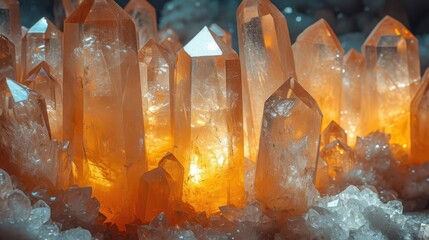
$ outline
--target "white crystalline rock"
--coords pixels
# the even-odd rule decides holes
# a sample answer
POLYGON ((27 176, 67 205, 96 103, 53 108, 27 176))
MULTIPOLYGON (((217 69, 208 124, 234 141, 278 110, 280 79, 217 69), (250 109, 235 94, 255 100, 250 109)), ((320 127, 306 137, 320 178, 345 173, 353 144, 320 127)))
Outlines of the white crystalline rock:
POLYGON ((91 240, 92 238, 90 233, 88 230, 80 228, 74 228, 76 229, 71 229, 63 232, 61 236, 61 239, 66 240, 91 240))

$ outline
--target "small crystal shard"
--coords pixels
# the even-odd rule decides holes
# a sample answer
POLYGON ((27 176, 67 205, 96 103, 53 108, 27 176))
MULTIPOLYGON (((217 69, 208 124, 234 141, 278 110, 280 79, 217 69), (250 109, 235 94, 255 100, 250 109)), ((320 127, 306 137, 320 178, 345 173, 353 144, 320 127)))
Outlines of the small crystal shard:
POLYGON ((409 149, 410 127, 410 119, 409 110, 413 95, 415 95, 420 84, 420 67, 419 58, 418 41, 416 37, 398 21, 388 16, 382 19, 368 37, 362 47, 362 52, 366 59, 369 75, 364 85, 365 93, 363 97, 365 101, 365 132, 367 133, 378 130, 391 135, 392 143, 399 144, 405 149, 409 149))
POLYGON ((344 129, 334 121, 331 121, 327 127, 323 130, 322 137, 322 146, 324 146, 328 144, 333 141, 337 140, 337 139, 341 141, 346 144, 347 144, 347 135, 344 129))
POLYGON ((182 47, 179 37, 175 31, 171 28, 167 27, 159 31, 159 39, 160 39, 159 43, 172 54, 175 56, 175 55, 182 47))
POLYGON ((245 139, 245 156, 255 162, 257 158, 258 152, 264 103, 267 98, 283 84, 286 79, 295 76, 295 69, 287 24, 285 17, 270 1, 262 0, 243 0, 237 11, 237 25, 241 64, 241 71, 243 75, 243 112, 245 121, 243 126, 245 139))
POLYGON ((176 73, 174 87, 174 110, 175 132, 174 141, 176 149, 175 154, 185 168, 185 178, 183 194, 183 200, 193 206, 198 211, 206 211, 209 215, 218 211, 219 206, 231 204, 241 207, 244 203, 243 142, 242 128, 241 85, 240 63, 237 54, 205 26, 178 54, 176 66, 176 73))
MULTIPOLYGON (((15 221, 19 221, 21 222, 27 220, 30 215, 31 211, 31 204, 29 199, 28 198, 21 190, 15 189, 10 194, 7 198, 7 216, 8 220, 13 222, 15 221)), ((4 219, 0 220, 0 221, 4 221, 2 220, 4 219)))
POLYGON ((64 8, 65 13, 67 17, 71 15, 84 0, 59 0, 61 1, 64 8))
POLYGON ((429 162, 429 144, 428 140, 429 136, 429 70, 426 70, 425 74, 423 78, 423 83, 421 87, 414 98, 411 105, 411 155, 410 162, 420 164, 427 162, 429 162))
POLYGON ((146 0, 130 0, 124 9, 131 17, 135 23, 138 36, 139 40, 139 49, 144 46, 145 46, 147 42, 151 39, 158 42, 157 20, 155 8, 146 0))
POLYGON ((228 46, 232 47, 232 37, 231 33, 230 33, 218 25, 214 23, 209 26, 209 29, 225 42, 228 46))
POLYGON ((134 218, 134 208, 137 197, 139 179, 146 167, 144 147, 144 131, 138 59, 137 54, 137 38, 133 21, 125 11, 112 0, 89 0, 83 2, 64 22, 64 49, 63 53, 64 77, 64 114, 64 139, 70 139, 73 162, 76 167, 74 178, 75 182, 82 186, 92 186, 95 197, 101 201, 101 212, 106 215, 108 221, 116 223, 122 230, 125 223, 131 222, 134 218))
POLYGON ((265 105, 259 152, 256 171, 255 186, 256 199, 262 202, 269 208, 282 211, 283 210, 293 213, 303 213, 317 196, 313 183, 316 171, 319 146, 320 130, 322 115, 318 106, 314 99, 298 84, 295 79, 290 78, 266 101, 265 105))
POLYGON ((338 139, 336 139, 328 144, 321 150, 320 155, 321 159, 327 163, 329 178, 337 180, 340 178, 350 170, 351 170, 355 160, 354 153, 351 148, 346 145, 345 143, 338 139))
POLYGON ((362 132, 362 126, 363 122, 361 121, 363 114, 363 109, 361 104, 362 100, 362 85, 365 81, 366 75, 366 62, 364 57, 360 53, 353 49, 352 49, 344 56, 343 67, 342 92, 341 95, 340 118, 340 122, 347 134, 350 146, 354 146, 357 136, 361 136, 362 132))
POLYGON ((314 98, 319 105, 324 116, 322 126, 322 130, 332 121, 340 122, 340 106, 342 74, 342 63, 344 51, 338 39, 329 25, 323 18, 309 27, 300 34, 293 46, 297 74, 298 80, 301 84, 314 98))
POLYGON ((51 73, 62 85, 62 32, 51 22, 47 18, 43 17, 30 28, 23 38, 22 43, 22 82, 28 77, 28 73, 43 61, 47 62, 52 68, 51 73))
POLYGON ((172 190, 174 190, 170 193, 175 196, 173 197, 180 200, 182 197, 183 184, 184 176, 184 169, 182 165, 175 156, 171 153, 167 153, 161 160, 159 163, 159 167, 163 168, 171 177, 173 181, 172 190))
POLYGON ((15 49, 15 45, 11 42, 10 42, 8 38, 3 35, 0 35, 0 52, 2 53, 0 56, 0 77, 7 77, 11 79, 16 79, 16 64, 15 49))
POLYGON ((59 81, 53 77, 50 73, 52 68, 45 62, 43 61, 32 70, 29 72, 28 77, 24 80, 23 84, 42 95, 45 100, 47 110, 50 129, 51 133, 51 137, 58 140, 62 140, 63 106, 62 88, 59 81))
POLYGON ((11 179, 8 173, 2 169, 0 169, 0 200, 6 198, 10 193, 13 189, 13 187, 11 179))
POLYGON ((141 83, 142 102, 144 118, 146 151, 147 155, 148 171, 157 167, 159 161, 168 151, 172 151, 173 147, 172 132, 173 127, 172 116, 172 96, 170 93, 173 82, 174 64, 170 61, 170 57, 167 51, 161 46, 151 39, 147 43, 139 52, 139 59, 141 83))
MULTIPOLYGON (((2 0, 0 3, 0 34, 6 36, 9 40, 15 44, 15 53, 17 64, 21 63, 20 62, 21 50, 21 37, 22 39, 21 30, 21 21, 19 4, 19 0, 2 0)), ((16 71, 17 73, 20 71, 16 71)))

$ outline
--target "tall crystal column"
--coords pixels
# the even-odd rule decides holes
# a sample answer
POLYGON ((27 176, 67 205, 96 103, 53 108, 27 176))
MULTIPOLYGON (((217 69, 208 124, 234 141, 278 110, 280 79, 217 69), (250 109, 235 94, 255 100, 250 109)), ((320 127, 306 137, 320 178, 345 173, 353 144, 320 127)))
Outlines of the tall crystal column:
POLYGON ((155 8, 146 0, 131 0, 124 9, 132 18, 136 26, 139 42, 139 48, 144 47, 148 40, 152 39, 158 41, 157 19, 156 14, 155 8))
POLYGON ((365 102, 365 134, 377 130, 379 130, 391 135, 391 143, 399 144, 405 149, 409 148, 410 129, 409 118, 409 110, 412 98, 415 94, 420 84, 420 66, 419 59, 418 40, 399 22, 391 17, 387 16, 377 25, 367 39, 362 47, 362 52, 366 59, 369 75, 364 87, 366 96, 364 96, 365 102))
POLYGON ((151 39, 147 43, 139 52, 139 59, 141 83, 143 114, 144 114, 146 153, 147 153, 148 171, 157 167, 159 162, 167 152, 172 151, 173 147, 172 131, 173 127, 172 116, 172 100, 171 87, 173 83, 174 73, 174 69, 173 64, 170 59, 169 53, 161 46, 151 39))
MULTIPOLYGON (((21 20, 19 8, 19 0, 0 0, 0 34, 6 36, 9 40, 15 44, 15 52, 17 64, 21 63, 20 62, 21 48, 21 20)), ((21 70, 17 69, 17 73, 21 70)), ((19 65, 16 66, 19 67, 19 65)))
POLYGON ((244 137, 245 135, 245 156, 251 160, 256 161, 258 152, 264 103, 266 99, 282 85, 286 79, 295 75, 295 69, 292 52, 286 20, 283 14, 268 0, 243 0, 237 11, 237 23, 241 65, 243 93, 244 137))
POLYGON ((315 179, 318 157, 321 124, 322 120, 322 114, 316 102, 299 84, 296 80, 290 77, 265 103, 259 152, 256 169, 255 186, 255 197, 272 210, 285 211, 294 214, 305 212, 317 195, 317 191, 313 183, 315 179))
POLYGON ((52 68, 47 63, 43 61, 32 70, 29 73, 27 78, 23 82, 26 86, 37 92, 43 96, 45 100, 46 104, 47 111, 49 123, 52 138, 60 141, 64 139, 62 137, 63 127, 63 101, 62 90, 60 82, 54 77, 50 73, 52 68))
POLYGON ((137 39, 133 20, 112 0, 86 0, 66 20, 64 26, 64 52, 63 56, 64 70, 64 107, 64 138, 71 141, 74 165, 76 165, 75 182, 82 186, 92 186, 94 194, 101 203, 101 212, 107 216, 108 220, 117 223, 120 227, 134 219, 135 203, 137 196, 139 178, 145 170, 144 136, 141 91, 137 53, 137 39))
POLYGON ((240 64, 237 54, 205 26, 178 54, 177 59, 174 86, 174 141, 176 156, 181 162, 185 170, 185 180, 183 188, 183 200, 194 206, 197 211, 205 211, 209 214, 219 211, 217 207, 230 204, 241 207, 244 203, 243 141, 242 130, 242 102, 240 64))
POLYGON ((0 34, 0 53, 1 51, 0 58, 0 77, 7 77, 11 79, 16 79, 16 62, 15 47, 13 43, 6 37, 5 36, 0 34))
POLYGON ((425 73, 423 79, 423 83, 417 93, 412 102, 411 107, 411 153, 410 162, 418 164, 429 162, 429 145, 428 141, 429 135, 429 68, 425 73))
POLYGON ((298 79, 301 84, 314 98, 317 102, 324 116, 322 126, 322 130, 332 121, 340 122, 340 107, 342 80, 342 63, 344 51, 338 39, 329 25, 323 18, 309 27, 300 34, 292 47, 293 49, 298 79))
POLYGON ((51 73, 62 85, 62 33, 54 24, 44 17, 34 24, 28 31, 23 38, 22 43, 22 82, 28 77, 28 73, 39 64, 44 61, 52 67, 51 73))
POLYGON ((347 134, 350 146, 354 146, 357 136, 362 136, 362 120, 363 110, 361 102, 365 100, 362 97, 362 85, 364 84, 366 76, 366 62, 364 57, 360 53, 353 49, 352 49, 344 56, 343 67, 343 73, 341 97, 340 114, 340 123, 344 128, 347 134))

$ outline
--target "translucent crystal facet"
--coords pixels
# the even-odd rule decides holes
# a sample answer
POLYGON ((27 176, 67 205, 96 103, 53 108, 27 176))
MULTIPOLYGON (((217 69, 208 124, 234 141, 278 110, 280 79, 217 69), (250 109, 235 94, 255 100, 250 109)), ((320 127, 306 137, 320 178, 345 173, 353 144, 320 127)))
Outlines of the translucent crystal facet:
POLYGON ((15 44, 15 49, 16 59, 17 63, 20 63, 21 47, 21 20, 19 6, 19 0, 2 0, 0 3, 0 34, 6 36, 9 40, 15 44))
POLYGON ((262 202, 268 207, 272 209, 294 213, 304 212, 317 195, 313 182, 316 172, 322 115, 318 106, 314 99, 291 77, 265 102, 265 105, 259 152, 256 169, 255 186, 256 199, 262 202))
POLYGON ((77 184, 84 186, 92 186, 95 197, 101 201, 101 212, 106 215, 108 220, 115 222, 121 227, 134 218, 134 208, 137 197, 139 177, 145 171, 144 134, 141 93, 137 52, 137 38, 135 32, 135 26, 131 18, 112 0, 86 0, 66 19, 64 26, 64 52, 63 56, 64 70, 64 105, 64 138, 71 141, 73 159, 76 169, 74 178, 77 184))
POLYGON ((61 1, 64 8, 65 13, 67 17, 71 15, 84 0, 59 0, 61 1))
POLYGON ((166 49, 175 56, 175 55, 182 47, 179 37, 175 31, 171 28, 167 27, 159 31, 159 43, 166 49))
POLYGON ((157 21, 156 12, 154 7, 146 0, 131 0, 124 9, 131 17, 135 23, 138 36, 139 40, 139 46, 142 47, 151 39, 158 41, 157 21))
POLYGON ((32 89, 40 94, 44 97, 46 105, 47 110, 50 129, 52 138, 59 140, 62 140, 63 108, 63 104, 62 89, 60 84, 50 73, 52 68, 45 62, 42 62, 29 72, 28 76, 23 83, 28 87, 32 89))
POLYGON ((161 46, 153 40, 149 40, 145 46, 139 52, 139 60, 140 70, 143 112, 144 116, 146 148, 148 168, 150 170, 156 168, 160 159, 169 151, 172 151, 173 147, 172 131, 173 127, 172 116, 172 102, 171 87, 173 83, 174 72, 173 65, 167 51, 161 46))
POLYGON ((243 112, 244 116, 245 156, 249 158, 253 161, 256 161, 258 152, 264 103, 267 98, 283 84, 285 80, 292 76, 295 76, 295 69, 286 20, 284 16, 270 1, 262 0, 243 0, 237 11, 237 23, 241 65, 243 77, 243 112))
POLYGON ((305 89, 312 95, 319 105, 324 117, 322 125, 322 130, 328 125, 330 121, 334 121, 339 122, 340 118, 340 104, 342 76, 342 64, 344 51, 338 39, 329 25, 323 18, 309 27, 300 34, 293 46, 294 55, 298 80, 305 89))
POLYGON ((15 49, 15 45, 11 42, 10 42, 8 38, 3 35, 0 35, 0 52, 2 53, 0 56, 0 77, 7 77, 11 79, 16 79, 16 64, 15 49))
POLYGON ((341 93, 340 120, 340 124, 344 127, 349 139, 349 144, 353 147, 357 136, 361 136, 362 132, 362 123, 363 110, 361 102, 365 100, 362 99, 362 85, 364 84, 366 76, 366 62, 364 57, 354 49, 352 49, 344 56, 343 67, 342 92, 341 93))
POLYGON ((244 204, 242 115, 241 98, 241 78, 239 60, 237 54, 205 26, 178 54, 174 87, 174 132, 175 154, 182 163, 185 169, 185 178, 183 196, 184 201, 194 206, 197 211, 205 211, 209 214, 218 211, 218 207, 229 204, 240 206, 244 204))
POLYGON ((210 25, 209 29, 225 42, 228 46, 232 47, 232 37, 231 33, 230 33, 215 23, 210 25))
POLYGON ((362 47, 362 52, 366 59, 369 75, 364 87, 365 91, 365 134, 377 130, 390 134, 392 143, 400 144, 403 148, 408 149, 410 133, 409 126, 409 110, 412 98, 415 94, 420 83, 420 66, 419 59, 418 40, 400 23, 391 17, 387 16, 378 24, 369 36, 362 47))
POLYGON ((47 62, 52 68, 51 73, 62 85, 62 33, 54 24, 44 17, 34 24, 28 31, 23 38, 22 43, 22 81, 25 81, 30 71, 43 61, 47 62))
POLYGON ((183 184, 184 176, 184 168, 182 165, 175 156, 171 153, 167 153, 161 160, 159 163, 159 167, 163 168, 171 177, 173 181, 173 183, 172 187, 173 191, 172 190, 171 194, 176 197, 173 198, 178 199, 180 200, 182 197, 183 184))
POLYGON ((429 70, 426 71, 423 78, 423 82, 421 86, 413 100, 411 106, 411 156, 410 160, 414 163, 421 164, 429 161, 429 144, 428 140, 429 136, 429 70))
POLYGON ((347 144, 347 135, 345 131, 339 124, 334 121, 331 121, 327 127, 323 130, 322 137, 322 145, 324 146, 337 139, 341 141, 346 144, 347 144))
POLYGON ((345 143, 338 139, 336 139, 325 146, 321 151, 320 156, 323 161, 325 161, 328 167, 328 174, 331 179, 338 179, 348 172, 352 167, 354 163, 354 154, 351 148, 346 145, 345 143))

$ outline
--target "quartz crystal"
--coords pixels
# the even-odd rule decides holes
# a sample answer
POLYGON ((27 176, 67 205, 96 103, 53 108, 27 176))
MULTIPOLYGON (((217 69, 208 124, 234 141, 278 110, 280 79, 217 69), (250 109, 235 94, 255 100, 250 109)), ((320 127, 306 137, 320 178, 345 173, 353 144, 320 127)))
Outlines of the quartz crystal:
POLYGON ((355 160, 354 154, 351 148, 349 147, 345 143, 338 139, 336 139, 328 144, 321 150, 320 155, 321 159, 327 163, 328 169, 328 174, 331 179, 339 179, 351 169, 355 160))
POLYGON ((175 31, 171 28, 167 27, 159 31, 159 43, 173 55, 175 61, 175 55, 182 47, 179 37, 175 31))
POLYGON ((205 26, 177 55, 176 72, 174 82, 174 133, 175 153, 185 168, 185 178, 183 194, 183 200, 193 206, 198 211, 206 211, 209 215, 217 211, 219 206, 230 204, 240 206, 244 204, 243 162, 242 105, 240 64, 237 54, 205 26))
POLYGON ((11 42, 10 42, 8 38, 3 35, 0 35, 0 53, 1 51, 0 60, 0 77, 7 77, 11 79, 16 79, 16 64, 15 49, 15 45, 11 42))
POLYGON ((244 118, 245 156, 255 162, 258 154, 259 142, 264 104, 265 100, 274 92, 290 77, 295 76, 295 69, 294 62, 286 20, 284 16, 270 1, 264 0, 243 0, 237 11, 237 25, 241 64, 241 69, 243 76, 243 112, 244 118))
POLYGON ((84 0, 59 0, 61 1, 64 8, 65 13, 67 17, 71 15, 84 0))
POLYGON ((429 144, 428 140, 429 134, 429 70, 426 70, 423 79, 423 83, 413 100, 411 106, 411 156, 410 161, 414 163, 421 164, 429 161, 429 144))
POLYGON ((284 211, 295 214, 304 212, 318 194, 313 185, 317 166, 320 134, 320 128, 322 120, 322 115, 318 106, 314 99, 303 89, 295 79, 290 78, 265 102, 264 115, 263 119, 259 153, 257 162, 255 182, 255 189, 256 199, 265 204, 268 208, 280 211, 284 211))
POLYGON ((343 73, 341 97, 340 112, 340 124, 344 127, 349 139, 349 143, 352 147, 355 143, 357 136, 361 136, 362 130, 362 106, 361 104, 362 100, 362 86, 365 82, 366 72, 366 62, 364 57, 360 53, 353 49, 352 49, 344 56, 343 65, 343 73))
POLYGON ((144 132, 140 83, 137 53, 137 38, 135 32, 135 26, 131 18, 112 0, 86 0, 66 20, 64 26, 64 52, 63 56, 64 72, 64 105, 64 138, 71 141, 73 160, 76 167, 74 173, 74 181, 81 186, 93 186, 94 195, 102 202, 101 212, 106 215, 108 221, 112 221, 122 228, 124 224, 133 220, 135 203, 138 191, 138 181, 146 167, 144 148, 144 132))
POLYGON ((209 29, 225 42, 228 46, 232 47, 232 37, 231 33, 230 33, 218 25, 214 23, 209 26, 209 29))
POLYGON ((139 41, 139 49, 144 46, 151 38, 156 41, 158 40, 157 21, 156 12, 154 7, 146 0, 130 0, 124 9, 131 17, 135 23, 138 37, 139 41))
POLYGON ((47 62, 52 68, 51 73, 62 85, 62 33, 54 24, 44 17, 34 24, 28 31, 23 38, 22 43, 22 81, 25 81, 30 71, 43 61, 47 62))
POLYGON ((28 77, 24 80, 23 84, 42 95, 45 100, 47 110, 50 129, 51 133, 51 137, 58 140, 62 140, 63 109, 63 105, 62 90, 60 83, 50 73, 52 68, 44 61, 39 64, 32 70, 29 72, 28 77))
POLYGON ((363 98, 365 101, 364 109, 366 116, 364 116, 365 126, 365 133, 379 130, 391 135, 392 143, 400 144, 405 149, 409 148, 410 135, 409 110, 412 98, 415 94, 420 83, 420 66, 419 59, 418 40, 398 21, 386 15, 368 37, 362 47, 362 52, 366 59, 369 75, 364 86, 365 92, 363 98))
POLYGON ((179 201, 182 197, 183 184, 184 176, 184 168, 182 165, 175 156, 171 153, 167 153, 161 160, 159 163, 159 167, 163 168, 171 177, 173 181, 172 184, 172 190, 171 195, 175 195, 175 199, 179 199, 179 201))
MULTIPOLYGON (((19 0, 0 0, 0 34, 6 36, 9 40, 15 44, 15 50, 16 60, 18 64, 20 63, 21 47, 21 37, 22 39, 21 30, 21 21, 19 5, 19 0)), ((19 69, 16 71, 19 72, 19 69)))
POLYGON ((322 137, 322 146, 324 146, 337 139, 341 141, 346 144, 347 144, 347 135, 344 129, 334 121, 331 121, 327 127, 323 130, 322 137))
POLYGON ((173 64, 167 51, 152 39, 139 51, 139 59, 141 83, 142 102, 144 118, 146 151, 147 155, 148 171, 157 167, 159 161, 167 152, 172 150, 173 146, 172 133, 173 126, 172 117, 172 102, 171 87, 173 83, 174 71, 173 64))
POLYGON ((324 116, 322 126, 322 130, 332 121, 340 122, 340 106, 342 75, 342 64, 344 51, 338 39, 329 25, 323 18, 309 27, 300 34, 292 47, 294 54, 298 80, 301 84, 314 98, 319 105, 324 116))

